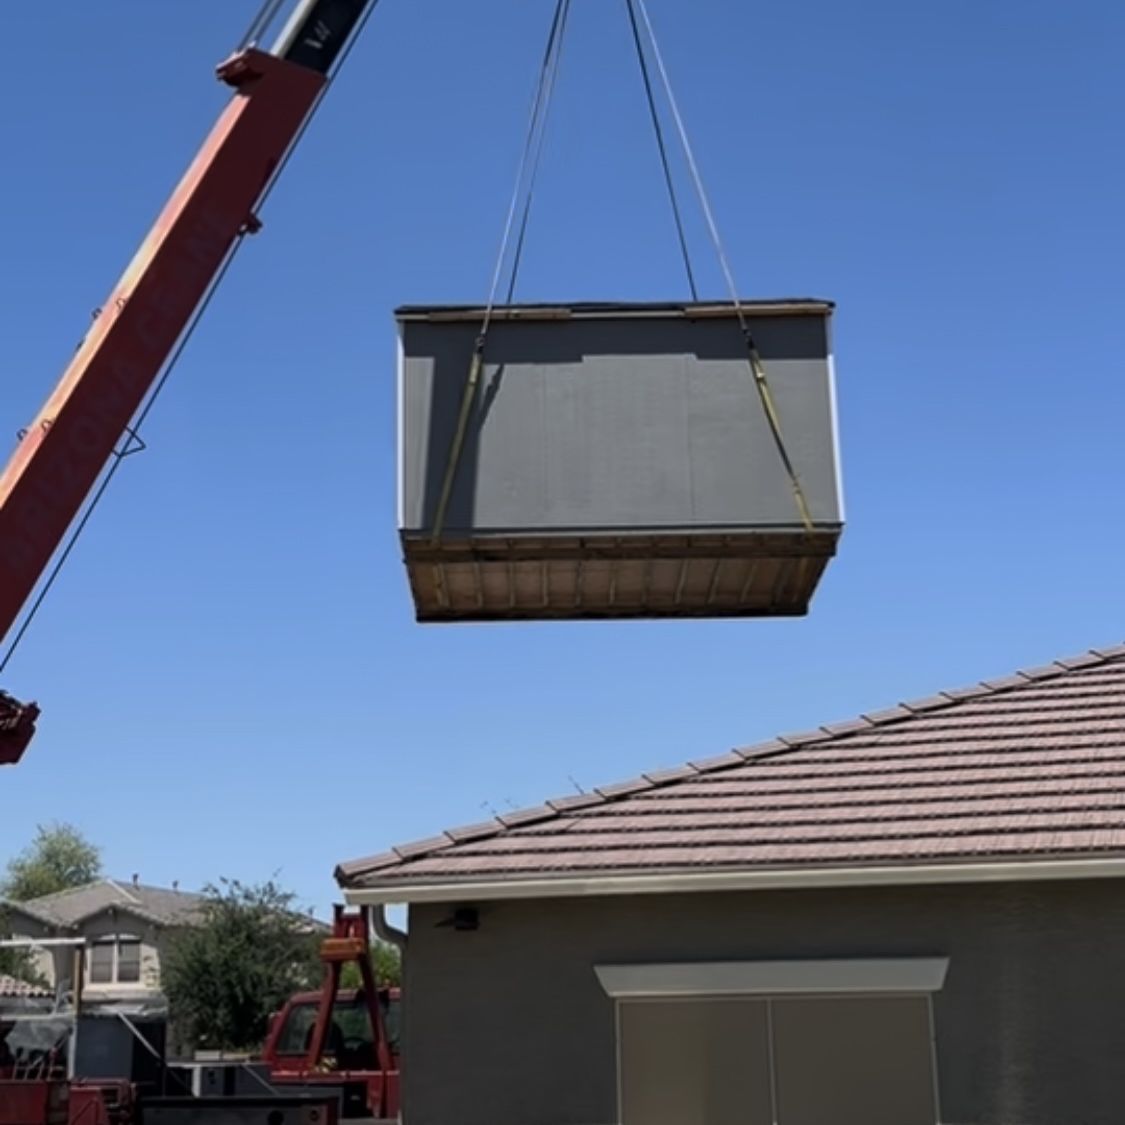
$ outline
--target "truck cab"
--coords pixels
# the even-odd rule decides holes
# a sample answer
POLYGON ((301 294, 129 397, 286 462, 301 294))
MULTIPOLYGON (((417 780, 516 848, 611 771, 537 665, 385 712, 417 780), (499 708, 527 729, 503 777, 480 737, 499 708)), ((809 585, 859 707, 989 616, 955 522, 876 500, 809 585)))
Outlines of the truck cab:
POLYGON ((367 1116, 378 1105, 391 1117, 398 1114, 401 992, 398 987, 383 987, 376 990, 379 1023, 376 1027, 363 989, 339 989, 334 998, 321 1057, 311 1065, 309 1055, 323 994, 320 990, 305 992, 292 996, 272 1019, 262 1058, 269 1067, 273 1085, 306 1085, 327 1084, 344 1089, 343 1108, 344 1117, 367 1116), (385 1036, 385 1054, 380 1050, 379 1033, 385 1036), (380 1064, 381 1057, 389 1060, 389 1067, 380 1064))

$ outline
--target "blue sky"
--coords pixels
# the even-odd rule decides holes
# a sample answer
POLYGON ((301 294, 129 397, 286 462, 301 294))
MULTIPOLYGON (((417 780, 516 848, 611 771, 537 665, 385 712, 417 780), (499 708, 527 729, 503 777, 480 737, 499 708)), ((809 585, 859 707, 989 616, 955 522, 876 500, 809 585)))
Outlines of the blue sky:
MULTIPOLYGON (((111 872, 195 887, 220 875, 279 879, 322 910, 334 899, 333 864, 500 811, 824 722, 1122 639, 1123 216, 1124 7, 1106 0, 760 5, 724 0, 648 0, 744 297, 808 295, 833 298, 848 529, 806 620, 424 628, 414 625, 394 532, 394 305, 407 302, 478 301, 485 295, 550 11, 550 0, 384 0, 264 212, 265 229, 241 254, 144 431, 150 450, 126 465, 9 670, 4 687, 44 706, 41 734, 20 767, 0 772, 0 858, 22 847, 42 821, 70 820, 102 846, 111 872)), ((258 0, 107 0, 97 5, 18 5, 6 17, 12 51, 0 73, 5 161, 0 186, 0 433, 11 435, 32 417, 225 100, 210 70, 238 39, 258 0)), ((685 288, 622 4, 576 1, 518 297, 529 300, 682 299, 685 288)), ((689 228, 706 296, 725 295, 694 207, 689 228)))

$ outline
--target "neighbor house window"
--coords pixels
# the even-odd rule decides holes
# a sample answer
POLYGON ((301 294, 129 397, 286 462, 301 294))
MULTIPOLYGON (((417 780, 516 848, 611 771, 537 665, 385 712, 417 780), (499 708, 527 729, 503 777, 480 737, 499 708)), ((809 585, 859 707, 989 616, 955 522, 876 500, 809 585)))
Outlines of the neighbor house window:
POLYGON ((102 941, 94 944, 90 951, 90 963, 89 978, 91 983, 98 984, 111 983, 113 979, 114 966, 115 942, 108 942, 102 941))
POLYGON ((90 948, 89 957, 89 980, 91 984, 136 983, 141 980, 141 942, 128 937, 96 941, 90 948))
POLYGON ((141 959, 141 946, 139 941, 119 941, 117 945, 117 981, 123 983, 135 983, 140 981, 141 959))

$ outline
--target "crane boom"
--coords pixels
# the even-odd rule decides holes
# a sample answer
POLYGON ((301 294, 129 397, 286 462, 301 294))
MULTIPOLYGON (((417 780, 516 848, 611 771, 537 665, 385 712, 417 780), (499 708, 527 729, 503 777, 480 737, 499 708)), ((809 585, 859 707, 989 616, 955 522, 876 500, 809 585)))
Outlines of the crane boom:
MULTIPOLYGON (((251 46, 222 63, 216 72, 235 92, 102 309, 47 402, 26 431, 0 478, 0 638, 10 633, 177 344, 213 284, 238 237, 259 227, 255 211, 317 102, 335 63, 376 0, 301 0, 271 52, 251 46)), ((33 734, 38 709, 0 692, 0 765, 18 762, 33 734)))

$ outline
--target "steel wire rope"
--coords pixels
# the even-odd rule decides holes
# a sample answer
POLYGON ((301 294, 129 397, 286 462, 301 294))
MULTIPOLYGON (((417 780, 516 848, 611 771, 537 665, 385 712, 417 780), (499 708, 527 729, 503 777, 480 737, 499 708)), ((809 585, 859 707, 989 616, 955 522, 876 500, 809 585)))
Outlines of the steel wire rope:
MULTIPOLYGON (((542 144, 549 107, 553 97, 563 37, 570 9, 570 0, 557 0, 549 30, 534 94, 524 143, 504 224, 481 325, 474 346, 436 507, 430 535, 432 544, 440 542, 472 408, 483 365, 484 348, 495 310, 497 296, 525 180, 533 188, 542 154, 542 144)), ((517 250, 521 255, 531 204, 530 192, 525 202, 517 250)), ((508 292, 513 293, 520 259, 517 255, 508 292)))
POLYGON ((506 294, 506 303, 510 304, 513 300, 527 232, 535 186, 540 166, 550 113, 553 103, 554 90, 561 63, 562 52, 570 6, 570 0, 565 0, 559 25, 557 50, 549 86, 546 92, 545 102, 535 155, 532 161, 531 172, 517 239, 514 251, 510 278, 506 294))
POLYGON ((672 208, 681 253, 693 301, 698 301, 698 292, 677 194, 668 156, 667 148, 652 86, 647 59, 644 52, 635 11, 631 0, 626 0, 626 8, 629 16, 631 31, 640 68, 650 116, 654 128, 662 169, 672 208))
POLYGON ((761 358, 736 287, 735 281, 687 131, 653 27, 645 0, 626 0, 632 9, 635 4, 640 12, 689 169, 721 268, 725 278, 742 334, 746 343, 753 377, 776 448, 793 490, 799 513, 806 531, 812 531, 814 526, 806 496, 785 442, 778 413, 761 358))
POLYGON ((237 50, 242 51, 259 39, 276 17, 285 0, 263 0, 258 12, 251 22, 239 43, 237 50))

